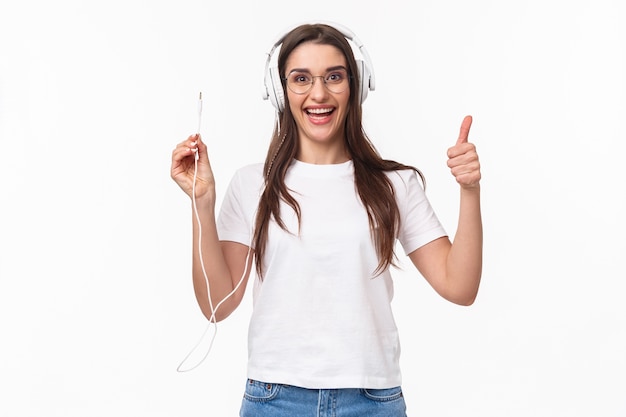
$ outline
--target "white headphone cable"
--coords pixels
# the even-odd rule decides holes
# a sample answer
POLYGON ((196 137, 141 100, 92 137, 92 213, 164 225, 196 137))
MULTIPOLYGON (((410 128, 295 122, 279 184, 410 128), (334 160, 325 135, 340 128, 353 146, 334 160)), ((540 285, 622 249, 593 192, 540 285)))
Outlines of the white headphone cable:
MULTIPOLYGON (((200 339, 192 349, 181 362, 177 368, 177 372, 186 372, 194 369, 204 362, 211 350, 217 333, 217 326, 216 313, 221 304, 234 294, 241 285, 248 271, 248 266, 251 253, 251 244, 249 245, 245 263, 244 270, 240 279, 232 291, 228 294, 214 307, 212 300, 209 281, 205 267, 202 252, 202 227, 197 208, 195 190, 197 177, 199 154, 197 148, 194 159, 194 176, 192 186, 192 203, 195 217, 198 227, 198 254, 208 296, 208 300, 211 313, 208 324, 200 339), (197 364, 188 369, 182 369, 183 365, 198 348, 204 339, 212 325, 214 329, 208 348, 204 355, 197 364)), ((198 135, 200 135, 202 107, 202 94, 200 91, 198 105, 198 135)))

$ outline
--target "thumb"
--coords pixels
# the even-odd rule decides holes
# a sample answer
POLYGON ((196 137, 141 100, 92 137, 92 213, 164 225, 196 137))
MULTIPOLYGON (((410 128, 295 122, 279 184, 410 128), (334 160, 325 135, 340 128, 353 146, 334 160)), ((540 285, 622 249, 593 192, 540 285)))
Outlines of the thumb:
POLYGON ((456 143, 457 145, 463 143, 467 143, 470 129, 472 122, 472 116, 468 115, 464 119, 461 125, 459 136, 456 143))

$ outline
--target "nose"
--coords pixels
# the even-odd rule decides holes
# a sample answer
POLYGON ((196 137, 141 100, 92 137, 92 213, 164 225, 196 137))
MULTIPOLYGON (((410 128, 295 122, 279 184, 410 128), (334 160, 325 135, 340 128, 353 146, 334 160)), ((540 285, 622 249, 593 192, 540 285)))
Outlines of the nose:
POLYGON ((327 95, 327 91, 324 80, 325 81, 323 76, 313 76, 312 79, 312 85, 311 90, 309 94, 313 99, 319 98, 323 98, 327 95))

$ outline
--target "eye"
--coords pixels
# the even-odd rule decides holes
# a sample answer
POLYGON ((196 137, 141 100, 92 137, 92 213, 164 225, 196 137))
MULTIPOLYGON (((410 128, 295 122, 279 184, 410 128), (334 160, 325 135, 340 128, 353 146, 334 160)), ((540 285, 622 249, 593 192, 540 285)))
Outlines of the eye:
POLYGON ((296 84, 301 85, 310 84, 312 78, 310 74, 304 73, 292 73, 290 76, 290 81, 296 84))
POLYGON ((335 71, 328 73, 326 76, 326 81, 329 83, 336 84, 340 83, 346 79, 347 75, 345 71, 335 71))

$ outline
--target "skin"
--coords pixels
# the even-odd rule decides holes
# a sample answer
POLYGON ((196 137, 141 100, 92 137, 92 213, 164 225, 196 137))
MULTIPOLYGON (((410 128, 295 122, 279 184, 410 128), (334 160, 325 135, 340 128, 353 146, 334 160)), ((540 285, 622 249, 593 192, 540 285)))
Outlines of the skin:
MULTIPOLYGON (((313 86, 308 93, 300 95, 287 90, 289 106, 298 126, 299 136, 299 151, 295 158, 303 162, 319 164, 329 164, 345 162, 350 159, 345 147, 345 141, 344 122, 348 111, 349 89, 339 94, 332 93, 326 88, 322 79, 318 77, 314 79, 313 86), (331 109, 335 109, 329 116, 321 118, 311 116, 306 110, 313 109, 331 109)), ((341 51, 333 46, 316 44, 308 42, 301 45, 293 50, 286 62, 286 74, 296 69, 307 71, 315 76, 323 76, 330 68, 342 67, 347 68, 347 62, 341 51)))
MULTIPOLYGON (((171 177, 192 200, 195 155, 198 154, 198 166, 195 193, 195 202, 202 227, 202 253, 205 260, 205 269, 209 282, 213 309, 243 280, 238 289, 221 304, 214 316, 208 298, 208 292, 198 253, 198 241, 200 229, 192 211, 193 237, 192 270, 195 296, 203 314, 212 321, 221 321, 235 310, 242 300, 252 265, 252 256, 245 263, 250 249, 246 245, 226 241, 220 242, 217 234, 215 204, 216 200, 215 181, 205 145, 200 136, 196 134, 179 143, 172 153, 171 177)), ((468 141, 472 118, 468 116, 463 120, 456 144, 447 150, 448 165, 460 188, 460 207, 457 231, 453 243, 446 237, 439 238, 412 252, 409 257, 417 269, 441 297, 456 304, 469 305, 473 303, 477 295, 482 269, 482 229, 480 203, 480 165, 475 146, 468 141)), ((299 129, 299 152, 296 159, 309 163, 322 164, 341 163, 350 159, 345 147, 344 121, 348 110, 349 89, 339 94, 328 92, 320 78, 316 78, 312 88, 307 94, 297 95, 287 89, 289 104, 299 129), (312 118, 306 113, 309 108, 334 108, 333 112, 325 118, 312 118)), ((332 46, 304 43, 295 49, 287 60, 286 73, 295 68, 306 69, 313 75, 324 75, 329 68, 339 65, 346 66, 346 61, 340 51, 332 46)))
POLYGON ((460 305, 471 305, 477 296, 482 270, 482 258, 483 236, 480 203, 480 186, 479 182, 481 178, 479 158, 474 144, 467 142, 472 121, 472 116, 466 116, 462 123, 456 144, 447 150, 448 159, 447 164, 460 187, 460 205, 457 231, 452 244, 447 237, 434 240, 409 254, 411 261, 434 289, 445 299, 460 305))

